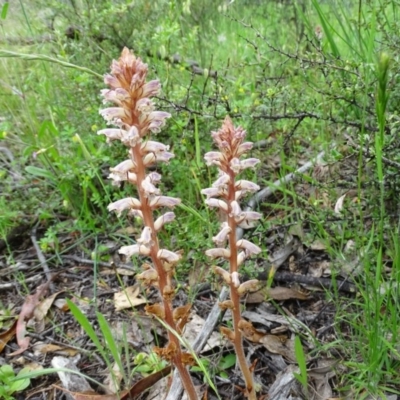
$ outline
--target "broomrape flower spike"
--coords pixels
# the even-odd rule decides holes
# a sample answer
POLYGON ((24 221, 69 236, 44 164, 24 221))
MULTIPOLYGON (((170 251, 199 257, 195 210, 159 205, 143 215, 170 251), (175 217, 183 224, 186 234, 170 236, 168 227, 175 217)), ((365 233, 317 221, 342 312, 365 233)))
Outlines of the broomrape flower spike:
POLYGON ((235 128, 229 117, 225 118, 221 129, 211 134, 214 141, 219 151, 213 151, 206 153, 204 158, 208 166, 216 166, 219 170, 219 175, 211 188, 203 189, 201 193, 207 197, 205 203, 211 208, 216 208, 226 215, 226 221, 221 224, 221 230, 212 240, 220 247, 207 250, 206 255, 213 259, 221 258, 229 261, 229 272, 221 267, 213 267, 214 272, 220 276, 230 289, 230 300, 221 304, 221 308, 231 308, 233 319, 233 331, 223 327, 221 329, 221 333, 234 344, 238 362, 245 380, 247 397, 252 400, 257 400, 252 372, 247 364, 242 341, 242 334, 239 328, 241 317, 240 296, 258 289, 259 285, 258 281, 254 280, 240 283, 239 267, 248 257, 262 252, 259 247, 247 240, 236 240, 236 228, 240 227, 245 229, 253 227, 262 215, 256 212, 243 212, 238 201, 244 194, 259 191, 259 186, 252 182, 244 180, 236 180, 236 176, 245 169, 255 167, 259 162, 257 158, 240 159, 252 147, 252 143, 244 141, 246 134, 245 130, 240 127, 235 128), (230 242, 227 248, 223 247, 226 241, 230 242))
POLYGON ((197 400, 197 395, 187 368, 187 355, 182 350, 178 339, 172 332, 181 331, 184 323, 176 324, 172 302, 175 292, 173 281, 174 269, 181 256, 169 250, 160 248, 157 234, 164 225, 173 221, 175 216, 173 212, 162 214, 155 219, 152 211, 162 208, 172 208, 180 203, 180 199, 162 196, 158 186, 162 176, 155 172, 147 173, 146 168, 156 163, 163 162, 167 163, 174 155, 168 151, 169 146, 150 139, 150 134, 159 132, 171 114, 157 110, 152 98, 160 92, 160 84, 158 80, 146 82, 148 67, 125 47, 119 60, 112 62, 110 74, 105 75, 104 82, 110 87, 101 91, 104 101, 113 105, 100 111, 106 122, 114 127, 100 130, 97 134, 106 136, 107 144, 119 139, 128 149, 128 159, 111 168, 109 177, 117 187, 123 181, 127 181, 137 188, 137 197, 130 197, 115 201, 108 206, 108 211, 115 211, 120 216, 124 211, 141 219, 144 225, 141 235, 136 240, 135 244, 121 247, 119 252, 128 258, 142 256, 150 258, 152 263, 143 265, 143 272, 136 277, 146 286, 153 286, 159 290, 162 303, 146 307, 146 313, 163 319, 170 327, 168 334, 169 341, 164 349, 159 349, 159 354, 163 355, 178 369, 184 387, 190 400, 197 400))

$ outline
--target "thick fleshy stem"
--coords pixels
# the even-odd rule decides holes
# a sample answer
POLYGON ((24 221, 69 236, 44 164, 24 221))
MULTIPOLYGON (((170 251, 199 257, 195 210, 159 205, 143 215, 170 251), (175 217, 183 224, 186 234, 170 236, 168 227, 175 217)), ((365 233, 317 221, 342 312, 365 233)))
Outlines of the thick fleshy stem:
MULTIPOLYGON (((141 184, 145 178, 145 170, 142 162, 140 162, 141 158, 136 154, 135 160, 138 160, 137 165, 137 180, 139 196, 142 206, 141 210, 142 212, 144 225, 149 227, 152 231, 152 235, 151 239, 154 243, 150 250, 149 255, 158 274, 158 286, 162 298, 166 324, 175 332, 179 331, 173 317, 173 308, 171 294, 166 292, 172 287, 171 280, 171 275, 166 272, 161 260, 158 256, 160 250, 157 236, 155 231, 153 213, 145 197, 146 195, 143 189, 141 189, 141 184)), ((191 378, 187 368, 183 363, 181 347, 178 339, 175 334, 168 330, 169 343, 173 343, 174 353, 171 358, 171 362, 179 371, 183 385, 190 399, 197 399, 197 395, 191 378)), ((134 151, 139 150, 135 147, 134 151)))
POLYGON ((153 265, 143 264, 143 272, 135 277, 145 285, 158 288, 162 300, 161 304, 146 305, 146 311, 150 315, 163 319, 170 328, 168 332, 169 343, 163 348, 154 347, 154 351, 163 358, 171 362, 179 371, 183 385, 190 400, 197 400, 197 395, 186 365, 193 364, 193 358, 190 354, 183 352, 175 332, 180 334, 188 318, 190 304, 174 309, 172 303, 175 293, 172 281, 175 266, 180 259, 180 254, 160 248, 157 233, 164 225, 174 219, 173 211, 162 215, 155 221, 154 210, 164 207, 172 208, 180 203, 180 199, 163 196, 157 186, 162 177, 156 172, 145 173, 147 168, 157 162, 168 162, 173 156, 167 145, 149 140, 150 133, 157 133, 165 123, 165 119, 171 117, 167 112, 155 111, 154 103, 150 98, 159 93, 160 85, 158 81, 146 82, 148 68, 140 59, 136 57, 125 47, 120 58, 112 63, 111 74, 105 76, 105 82, 110 88, 102 91, 105 102, 110 102, 117 106, 100 110, 101 116, 118 128, 103 129, 97 133, 107 136, 107 141, 120 140, 129 150, 129 158, 111 169, 110 177, 116 186, 125 181, 137 186, 139 198, 128 197, 110 204, 107 208, 120 214, 124 211, 143 220, 144 228, 136 244, 122 247, 119 252, 127 257, 137 255, 148 256, 151 260, 153 265))
POLYGON ((220 267, 214 267, 214 272, 221 276, 230 289, 230 300, 223 302, 220 306, 231 310, 233 319, 233 331, 226 328, 221 328, 221 333, 225 335, 234 345, 238 363, 242 372, 246 386, 246 396, 252 400, 256 400, 256 392, 252 373, 247 363, 243 347, 243 340, 240 328, 242 322, 240 298, 246 293, 258 289, 258 281, 253 280, 241 283, 239 279, 239 268, 246 258, 254 254, 258 254, 261 250, 258 246, 246 240, 237 240, 236 233, 236 227, 249 228, 254 226, 256 220, 261 219, 261 214, 254 212, 245 212, 241 210, 238 201, 247 193, 259 190, 258 185, 246 180, 236 180, 236 176, 244 169, 253 167, 260 161, 253 158, 241 160, 241 156, 253 146, 250 142, 244 142, 245 132, 241 127, 235 128, 228 116, 219 131, 211 133, 213 138, 220 151, 206 153, 205 158, 208 165, 216 165, 219 169, 219 176, 212 186, 201 191, 207 196, 206 204, 210 207, 217 207, 226 217, 226 221, 222 223, 221 231, 212 239, 219 247, 205 251, 212 258, 222 257, 229 261, 229 272, 220 267), (227 240, 229 243, 228 248, 222 247, 227 240))

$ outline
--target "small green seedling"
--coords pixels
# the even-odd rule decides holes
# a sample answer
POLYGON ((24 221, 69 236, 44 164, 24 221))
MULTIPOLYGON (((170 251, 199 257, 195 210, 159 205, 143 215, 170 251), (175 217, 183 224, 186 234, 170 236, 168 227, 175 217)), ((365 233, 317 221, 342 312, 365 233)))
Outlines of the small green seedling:
POLYGON ((303 387, 306 396, 308 396, 308 379, 306 362, 306 358, 303 347, 302 346, 300 338, 297 335, 295 338, 295 353, 300 372, 301 373, 293 373, 296 379, 300 382, 303 387))
POLYGON ((227 370, 232 367, 236 365, 236 358, 235 354, 230 353, 222 357, 217 365, 215 366, 207 359, 201 359, 202 366, 195 366, 191 368, 191 372, 201 372, 205 369, 209 371, 214 375, 228 380, 229 376, 227 370))
POLYGON ((19 376, 29 371, 25 368, 19 371, 20 372, 16 375, 11 365, 6 364, 0 367, 0 399, 7 400, 14 400, 13 393, 21 391, 27 388, 30 384, 30 379, 26 378, 22 379, 18 379, 18 375, 19 376))
POLYGON ((140 372, 144 377, 153 373, 162 369, 167 366, 167 362, 161 359, 155 353, 147 354, 142 352, 135 355, 134 362, 136 366, 134 369, 135 372, 140 372))

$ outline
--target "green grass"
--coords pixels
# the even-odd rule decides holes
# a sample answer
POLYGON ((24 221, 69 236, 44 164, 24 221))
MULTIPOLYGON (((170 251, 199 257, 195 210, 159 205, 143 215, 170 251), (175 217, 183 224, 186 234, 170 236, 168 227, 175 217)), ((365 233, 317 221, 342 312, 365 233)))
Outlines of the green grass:
MULTIPOLYGON (((400 261, 398 239, 398 170, 384 159, 400 162, 398 131, 399 69, 397 32, 399 28, 396 1, 345 2, 308 0, 301 6, 277 2, 237 1, 228 6, 225 1, 168 2, 139 0, 133 6, 123 1, 109 2, 74 2, 76 9, 66 3, 42 0, 30 6, 12 4, 0 14, 3 37, 0 47, 0 145, 12 153, 12 160, 0 151, 1 206, 0 237, 4 239, 22 221, 39 221, 43 226, 42 250, 57 253, 65 251, 55 240, 60 232, 77 230, 91 236, 101 232, 114 232, 128 223, 107 213, 106 207, 111 201, 132 193, 129 187, 115 189, 106 179, 108 168, 124 157, 124 149, 118 146, 108 147, 95 132, 105 126, 99 115, 102 75, 108 71, 111 59, 118 57, 123 44, 129 46, 150 65, 151 77, 161 79, 163 89, 158 105, 172 114, 167 126, 159 135, 160 140, 170 145, 175 155, 170 164, 161 168, 165 193, 182 198, 184 205, 177 210, 177 224, 167 230, 162 240, 171 241, 189 255, 178 273, 179 279, 184 280, 193 263, 205 264, 203 250, 209 247, 216 220, 204 206, 200 190, 213 180, 212 172, 203 164, 202 155, 211 148, 210 131, 218 128, 222 119, 229 114, 249 131, 249 141, 268 140, 268 146, 253 153, 263 160, 255 180, 266 185, 294 170, 324 149, 326 162, 341 169, 349 156, 359 160, 356 174, 341 186, 335 181, 325 181, 306 176, 303 180, 327 193, 332 207, 325 206, 321 198, 309 199, 298 192, 296 184, 280 188, 274 204, 262 204, 269 223, 296 223, 300 219, 307 224, 309 243, 316 237, 323 240, 333 261, 343 259, 347 242, 353 241, 361 265, 353 277, 358 286, 358 296, 343 303, 336 292, 329 294, 339 310, 336 327, 337 345, 342 351, 347 370, 340 383, 340 390, 353 390, 358 397, 399 390, 399 383, 395 372, 400 361, 396 344, 400 261), (341 222, 335 221, 334 206, 339 196, 337 186, 357 193, 345 199, 341 222), (197 60, 204 73, 196 76, 189 72, 187 61, 176 65, 165 60, 177 52, 185 60, 197 60), (367 150, 369 155, 347 146, 345 134, 367 150), (79 37, 68 39, 64 30, 72 25, 80 27, 79 37), (322 40, 316 39, 316 26, 321 26, 322 40), (208 70, 218 71, 217 79, 207 75, 208 70), (52 31, 48 28, 56 11, 52 31), (300 212, 291 212, 294 203, 300 212)), ((9 245, 4 251, 12 256, 9 245)))

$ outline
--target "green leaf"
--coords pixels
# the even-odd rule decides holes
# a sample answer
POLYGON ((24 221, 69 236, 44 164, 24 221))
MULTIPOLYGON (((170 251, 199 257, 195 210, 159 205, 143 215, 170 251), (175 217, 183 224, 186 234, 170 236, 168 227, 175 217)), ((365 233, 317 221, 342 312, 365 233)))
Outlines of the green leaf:
POLYGON ((299 381, 303 386, 306 393, 308 389, 307 384, 308 379, 307 378, 307 373, 306 358, 300 338, 296 336, 294 341, 295 353, 296 359, 300 370, 300 374, 294 373, 294 375, 299 381))
POLYGON ((119 368, 120 372, 124 375, 124 378, 127 382, 127 378, 125 375, 125 371, 121 361, 120 352, 116 343, 114 339, 113 334, 105 318, 101 313, 97 312, 96 314, 98 319, 100 328, 107 343, 109 349, 113 357, 119 368))
POLYGON ((15 374, 11 365, 6 364, 1 367, 0 368, 0 381, 6 383, 8 382, 9 378, 13 378, 15 375, 15 374))
POLYGON ((3 6, 1 11, 0 18, 4 20, 6 19, 8 11, 9 5, 9 4, 7 1, 3 6))
POLYGON ((13 382, 10 386, 9 394, 10 393, 12 393, 24 390, 25 389, 30 386, 30 379, 28 379, 24 378, 26 379, 20 379, 13 382))
POLYGON ((230 353, 222 358, 219 363, 218 367, 221 369, 227 369, 233 367, 236 363, 236 355, 232 353, 230 353))
POLYGON ((105 362, 109 365, 111 364, 102 344, 101 343, 89 320, 87 318, 77 306, 71 301, 67 298, 67 303, 72 313, 75 318, 85 331, 88 335, 97 348, 102 357, 105 362))
POLYGON ((39 177, 47 179, 52 182, 54 182, 54 177, 52 173, 45 169, 33 166, 28 166, 24 168, 26 172, 37 177, 39 177))

